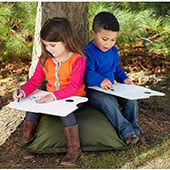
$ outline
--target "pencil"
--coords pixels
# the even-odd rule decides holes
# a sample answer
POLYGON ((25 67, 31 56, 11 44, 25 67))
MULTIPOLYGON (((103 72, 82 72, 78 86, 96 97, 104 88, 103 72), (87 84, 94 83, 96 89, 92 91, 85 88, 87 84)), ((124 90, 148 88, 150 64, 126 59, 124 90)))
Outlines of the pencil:
MULTIPOLYGON (((18 88, 17 91, 17 97, 20 93, 20 90, 18 88)), ((21 101, 20 100, 20 98, 18 98, 17 102, 21 101)))

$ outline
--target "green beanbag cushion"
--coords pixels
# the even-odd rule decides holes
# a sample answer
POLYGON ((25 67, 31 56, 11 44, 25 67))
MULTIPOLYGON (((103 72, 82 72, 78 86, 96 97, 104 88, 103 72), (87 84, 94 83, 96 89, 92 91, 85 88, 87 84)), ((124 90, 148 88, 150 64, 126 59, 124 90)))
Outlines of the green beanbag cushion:
MULTIPOLYGON (((104 115, 104 114, 95 108, 92 107, 87 104, 85 104, 85 105, 82 109, 75 112, 76 118, 77 118, 77 122, 79 126, 80 144, 83 151, 92 151, 113 150, 117 150, 126 149, 127 145, 119 138, 116 131, 108 120, 104 115)), ((32 152, 39 153, 47 153, 66 152, 67 148, 66 144, 65 139, 63 128, 61 121, 59 117, 46 115, 42 115, 39 123, 36 129, 35 135, 33 139, 22 147, 32 152)))

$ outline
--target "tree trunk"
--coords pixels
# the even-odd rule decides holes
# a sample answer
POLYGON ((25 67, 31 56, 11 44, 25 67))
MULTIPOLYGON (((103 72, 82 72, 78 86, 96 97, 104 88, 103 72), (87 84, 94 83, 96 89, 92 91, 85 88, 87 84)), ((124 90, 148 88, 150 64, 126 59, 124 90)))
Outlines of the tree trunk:
POLYGON ((75 31, 73 32, 77 32, 77 35, 80 41, 80 42, 82 49, 88 41, 89 34, 88 27, 88 3, 86 2, 38 2, 37 11, 36 23, 35 28, 34 43, 33 47, 32 60, 32 64, 29 71, 29 77, 31 77, 34 72, 36 65, 38 61, 38 57, 39 57, 41 53, 41 49, 40 38, 39 34, 41 27, 47 19, 55 17, 64 17, 68 18, 75 31))
POLYGON ((64 17, 68 18, 72 25, 74 30, 78 33, 78 36, 81 41, 82 48, 87 42, 88 40, 88 3, 84 2, 55 2, 53 3, 49 2, 45 2, 43 3, 42 4, 42 19, 43 17, 42 25, 48 18, 52 18, 56 16, 60 17, 64 17))

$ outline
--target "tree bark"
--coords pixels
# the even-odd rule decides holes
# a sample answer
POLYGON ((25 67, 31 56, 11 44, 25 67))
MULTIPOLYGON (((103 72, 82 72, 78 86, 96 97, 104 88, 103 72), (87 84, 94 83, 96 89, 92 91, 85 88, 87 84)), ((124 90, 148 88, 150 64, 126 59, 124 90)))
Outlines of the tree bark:
POLYGON ((78 36, 81 41, 80 44, 81 42, 82 47, 87 43, 88 39, 88 3, 86 2, 55 2, 53 3, 49 2, 46 2, 42 3, 42 19, 43 17, 42 25, 48 18, 59 17, 64 17, 68 18, 72 25, 74 30, 77 32, 78 36))
POLYGON ((89 34, 88 27, 88 2, 38 2, 37 11, 36 23, 35 27, 34 42, 32 56, 32 63, 29 72, 29 77, 31 77, 34 72, 38 59, 41 53, 41 49, 40 38, 39 34, 41 27, 47 19, 55 17, 64 17, 68 18, 71 23, 72 26, 75 33, 77 33, 77 36, 80 41, 80 44, 82 48, 83 48, 88 41, 89 34))

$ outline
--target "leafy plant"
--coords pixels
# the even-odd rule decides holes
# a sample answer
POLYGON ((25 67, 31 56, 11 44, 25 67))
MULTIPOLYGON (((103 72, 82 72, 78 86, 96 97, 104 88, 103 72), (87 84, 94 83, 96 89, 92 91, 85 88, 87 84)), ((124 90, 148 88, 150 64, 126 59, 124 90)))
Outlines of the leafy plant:
POLYGON ((163 54, 167 57, 169 57, 170 55, 170 35, 169 37, 170 33, 170 19, 168 18, 167 20, 163 21, 163 24, 161 25, 161 29, 158 29, 157 36, 153 41, 153 42, 148 45, 149 51, 151 53, 158 53, 163 54))
POLYGON ((4 60, 8 57, 15 55, 17 57, 26 58, 24 57, 29 57, 31 56, 32 44, 34 28, 35 23, 36 9, 37 3, 35 2, 1 2, 0 5, 0 35, 1 33, 0 42, 0 55, 2 60, 4 60))

